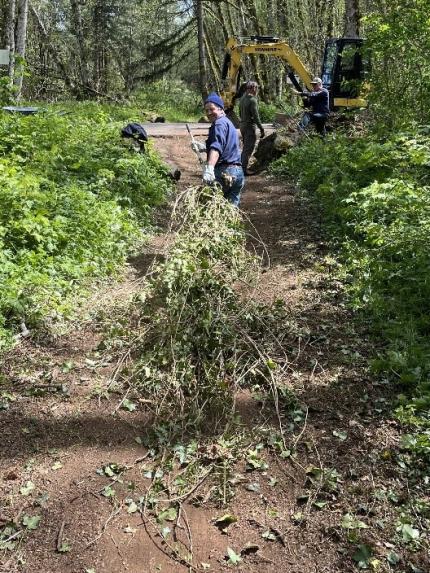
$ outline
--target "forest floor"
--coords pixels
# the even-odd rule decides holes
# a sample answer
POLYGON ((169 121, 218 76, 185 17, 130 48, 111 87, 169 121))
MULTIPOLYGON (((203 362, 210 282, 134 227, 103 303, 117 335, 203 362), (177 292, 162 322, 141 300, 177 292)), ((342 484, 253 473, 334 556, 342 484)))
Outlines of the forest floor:
MULTIPOLYGON (((264 242, 267 254, 253 297, 264 303, 284 300, 295 334, 289 379, 298 401, 288 439, 295 454, 282 459, 266 448, 259 453, 260 466, 250 471, 242 459, 234 465, 233 495, 224 497, 225 504, 211 500, 212 476, 202 479, 192 494, 183 498, 176 520, 177 539, 164 542, 149 519, 146 523, 126 499, 145 494, 151 483, 146 450, 140 440, 151 422, 141 407, 129 412, 123 406, 124 394, 112 391, 118 365, 104 341, 131 298, 139 291, 151 261, 165 253, 171 239, 162 227, 141 255, 131 260, 125 279, 96 293, 88 306, 89 320, 84 320, 72 331, 44 342, 25 340, 11 352, 3 367, 1 391, 10 396, 2 415, 0 458, 2 511, 0 523, 27 523, 26 529, 8 535, 11 549, 0 553, 0 571, 31 573, 180 573, 190 571, 224 572, 235 568, 248 573, 346 573, 358 565, 378 571, 390 571, 398 556, 402 571, 420 570, 426 560, 422 552, 399 554, 394 536, 398 510, 389 497, 407 495, 394 454, 398 446, 398 424, 389 416, 387 384, 370 379, 366 364, 370 351, 365 332, 356 330, 353 318, 344 304, 341 285, 330 275, 330 258, 320 230, 319 216, 293 188, 262 174, 248 178, 241 206, 246 215, 257 252, 264 242), (191 567, 181 553, 171 549, 181 543, 191 557, 191 567)), ((200 183, 199 168, 185 135, 155 139, 157 151, 182 169, 181 189, 200 183)), ((265 426, 269 433, 277 428, 262 413, 260 400, 245 391, 237 399, 237 411, 250 434, 265 426)), ((169 217, 166 209, 160 212, 160 227, 169 217)))

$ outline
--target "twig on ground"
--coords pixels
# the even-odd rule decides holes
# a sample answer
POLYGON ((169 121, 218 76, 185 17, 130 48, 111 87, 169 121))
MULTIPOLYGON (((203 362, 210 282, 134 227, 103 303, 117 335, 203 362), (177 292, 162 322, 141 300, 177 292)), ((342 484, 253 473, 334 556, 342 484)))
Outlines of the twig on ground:
POLYGON ((124 557, 115 539, 111 533, 109 533, 109 537, 110 537, 117 550, 119 556, 122 562, 123 567, 127 570, 129 569, 126 562, 124 557))
POLYGON ((193 561, 194 554, 193 553, 193 545, 192 534, 188 518, 185 509, 183 509, 185 525, 186 525, 187 532, 189 541, 190 549, 191 561, 193 561))
POLYGON ((64 529, 65 525, 65 521, 63 520, 60 527, 57 538, 56 548, 58 552, 62 552, 61 551, 63 540, 64 529))
POLYGON ((19 530, 7 538, 3 540, 2 539, 2 544, 7 544, 7 543, 21 535, 23 532, 23 530, 19 530))
POLYGON ((166 539, 162 537, 157 527, 154 523, 148 516, 144 517, 141 510, 141 514, 144 528, 149 537, 157 548, 161 551, 168 557, 174 561, 188 568, 190 572, 198 573, 198 569, 194 566, 186 559, 180 555, 177 549, 171 545, 169 543, 166 539), (148 523, 152 526, 155 531, 157 536, 160 538, 161 543, 157 543, 155 537, 148 528, 148 523), (167 552, 166 547, 168 550, 167 552))
POLYGON ((112 386, 115 382, 117 378, 117 377, 120 372, 125 361, 129 358, 131 354, 131 350, 129 349, 128 348, 127 352, 122 355, 116 365, 107 388, 108 392, 112 386))
POLYGON ((306 412, 304 424, 302 429, 300 433, 296 439, 295 440, 292 447, 294 451, 296 449, 297 445, 306 429, 307 425, 308 413, 309 413, 309 409, 306 405, 306 412))
POLYGON ((277 463, 279 468, 282 472, 286 476, 293 480, 296 483, 298 483, 298 481, 295 477, 295 476, 291 474, 286 470, 285 465, 285 460, 283 460, 284 462, 282 465, 280 461, 278 458, 278 456, 276 456, 275 459, 277 463))
POLYGON ((118 410, 119 410, 121 406, 127 398, 131 390, 131 387, 129 387, 124 395, 120 401, 114 409, 111 414, 111 415, 115 415, 118 410))
POLYGON ((89 542, 87 544, 84 549, 87 549, 95 543, 101 538, 105 531, 109 523, 121 510, 121 506, 119 506, 113 511, 111 513, 107 519, 104 523, 98 535, 89 542))
POLYGON ((191 490, 184 494, 167 500, 165 500, 171 503, 185 500, 197 490, 204 482, 207 478, 212 472, 214 468, 212 465, 209 469, 191 490))

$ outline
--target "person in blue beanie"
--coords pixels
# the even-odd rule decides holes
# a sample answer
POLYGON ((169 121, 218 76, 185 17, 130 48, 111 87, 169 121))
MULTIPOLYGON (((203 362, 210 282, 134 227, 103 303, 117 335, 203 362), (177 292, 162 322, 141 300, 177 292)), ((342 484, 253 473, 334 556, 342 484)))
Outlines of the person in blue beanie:
POLYGON ((209 94, 204 103, 204 107, 206 115, 211 124, 206 144, 195 142, 191 145, 195 152, 206 152, 207 159, 202 178, 204 183, 210 185, 216 181, 221 185, 224 196, 227 200, 237 207, 240 202, 240 195, 244 185, 244 174, 241 163, 241 156, 238 133, 231 121, 226 117, 223 99, 214 92, 209 94))

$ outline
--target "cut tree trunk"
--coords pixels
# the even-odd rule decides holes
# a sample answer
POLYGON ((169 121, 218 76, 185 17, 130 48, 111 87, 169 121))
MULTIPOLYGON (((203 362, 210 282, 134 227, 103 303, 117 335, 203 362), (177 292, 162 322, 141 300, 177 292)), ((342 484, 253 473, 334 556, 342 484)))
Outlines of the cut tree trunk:
POLYGON ((195 10, 197 22, 198 40, 199 68, 199 75, 200 91, 204 101, 208 94, 207 87, 207 68, 205 48, 204 31, 204 20, 202 0, 195 0, 195 10))

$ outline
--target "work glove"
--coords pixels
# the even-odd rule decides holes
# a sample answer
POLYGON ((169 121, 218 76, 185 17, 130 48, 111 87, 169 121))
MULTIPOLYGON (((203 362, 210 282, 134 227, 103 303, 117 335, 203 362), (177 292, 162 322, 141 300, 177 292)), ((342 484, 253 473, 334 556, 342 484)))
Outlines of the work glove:
POLYGON ((191 147, 194 152, 201 153, 206 151, 206 146, 204 143, 196 141, 194 141, 191 143, 191 147))
POLYGON ((265 137, 265 132, 263 128, 261 128, 260 131, 260 137, 261 139, 265 137))
POLYGON ((202 178, 204 183, 208 185, 211 185, 215 180, 214 167, 211 165, 205 165, 203 172, 202 178))

